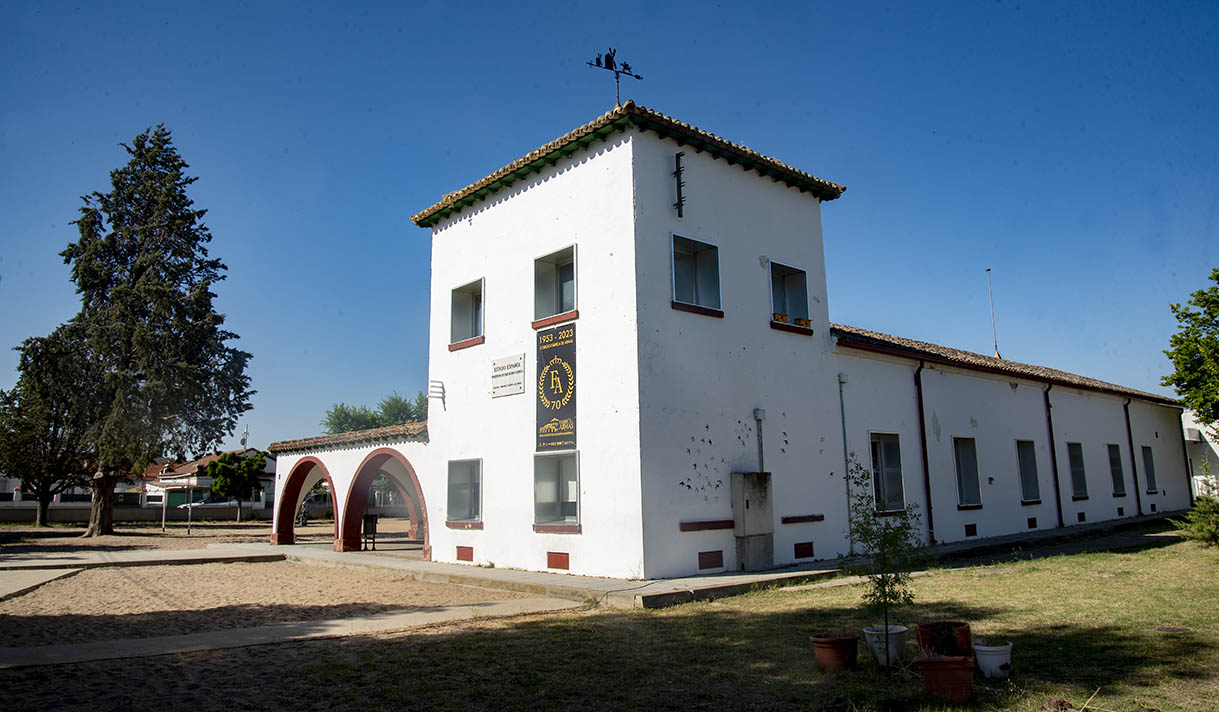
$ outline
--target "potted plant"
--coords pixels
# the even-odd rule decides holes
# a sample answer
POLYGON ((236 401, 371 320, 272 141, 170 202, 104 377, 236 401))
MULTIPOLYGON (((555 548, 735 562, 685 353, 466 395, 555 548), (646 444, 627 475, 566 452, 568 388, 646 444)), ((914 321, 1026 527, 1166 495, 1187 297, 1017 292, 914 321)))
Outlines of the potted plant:
POLYGON ((787 323, 788 319, 788 315, 785 313, 773 312, 773 321, 781 323, 787 323))
POLYGON ((815 658, 818 665, 824 672, 830 673, 856 668, 859 636, 850 634, 828 633, 810 636, 810 641, 814 644, 815 658))
POLYGON ((801 317, 796 317, 794 321, 796 325, 807 328, 811 328, 811 320, 807 318, 801 317))
POLYGON ((999 645, 986 645, 976 642, 971 645, 979 669, 986 678, 1007 678, 1010 672, 1013 643, 1009 642, 999 645))
POLYGON ((852 452, 846 477, 848 495, 849 535, 852 545, 851 554, 844 563, 844 568, 866 578, 867 587, 863 596, 866 609, 883 617, 883 626, 870 626, 864 629, 877 662, 887 668, 900 657, 905 645, 906 627, 890 625, 891 609, 912 603, 913 595, 910 589, 910 572, 925 560, 925 549, 919 534, 917 507, 910 503, 901 511, 882 511, 878 504, 871 472, 856 460, 852 452))

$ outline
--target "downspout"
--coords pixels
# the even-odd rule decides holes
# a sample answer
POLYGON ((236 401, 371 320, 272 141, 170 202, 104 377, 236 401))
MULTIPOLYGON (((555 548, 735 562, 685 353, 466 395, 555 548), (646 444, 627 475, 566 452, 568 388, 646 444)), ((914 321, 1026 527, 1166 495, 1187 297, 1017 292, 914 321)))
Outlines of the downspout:
POLYGON ((854 556, 854 546, 853 531, 850 514, 851 500, 852 495, 851 491, 850 476, 849 451, 845 415, 844 392, 844 386, 847 381, 846 373, 838 373, 838 385, 840 404, 840 410, 844 464, 844 480, 846 484, 846 491, 847 497, 849 553, 854 556))
POLYGON ((1137 460, 1133 442, 1131 424, 1129 410, 1129 406, 1131 399, 1127 398, 1123 405, 1128 441, 1128 446, 1131 454, 1132 476, 1134 484, 1134 491, 1136 498, 1137 514, 1142 517, 1143 513, 1141 502, 1141 494, 1137 476, 1137 460))
POLYGON ((753 411, 753 416, 755 420, 757 432, 758 468, 759 473, 765 472, 764 459, 763 428, 763 422, 767 413, 764 409, 756 408, 753 411))
MULTIPOLYGON (((1192 483, 1192 473, 1190 469, 1190 460, 1188 455, 1187 444, 1184 431, 1184 424, 1180 429, 1182 449, 1185 471, 1187 489, 1190 499, 1190 507, 1193 508, 1195 501, 1192 483)), ((1180 421, 1180 416, 1177 420, 1180 421)))
POLYGON ((916 390, 923 476, 923 481, 925 494, 929 543, 933 545, 937 543, 934 534, 931 489, 926 428, 924 409, 923 387, 921 377, 921 373, 926 363, 920 359, 918 368, 914 371, 914 381, 916 390))
POLYGON ((1053 383, 1047 383, 1043 393, 1044 403, 1049 439, 1053 480, 1058 526, 1060 528, 1064 527, 1061 492, 1056 451, 1056 446, 1049 393, 1053 387, 1053 383))

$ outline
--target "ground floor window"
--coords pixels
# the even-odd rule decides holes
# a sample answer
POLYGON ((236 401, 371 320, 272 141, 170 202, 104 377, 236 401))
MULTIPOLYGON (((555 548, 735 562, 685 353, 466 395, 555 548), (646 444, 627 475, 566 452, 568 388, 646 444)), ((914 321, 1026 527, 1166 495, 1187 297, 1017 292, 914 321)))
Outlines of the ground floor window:
POLYGON ((1067 443, 1070 468, 1073 492, 1073 496, 1077 498, 1086 498, 1088 495, 1086 475, 1082 451, 1082 447, 1080 443, 1067 443))
POLYGON ((452 521, 478 521, 481 517, 481 460, 465 460, 463 461, 450 461, 448 467, 448 505, 447 520, 452 521))
POLYGON ((1158 489, 1156 482, 1156 478, 1152 448, 1147 446, 1141 446, 1142 454, 1147 485, 1147 490, 1149 493, 1156 492, 1158 489))
POLYGON ((875 503, 877 511, 896 511, 905 509, 899 438, 897 434, 871 433, 872 468, 875 503))
POLYGON ((981 504, 976 449, 976 444, 974 438, 954 438, 953 441, 958 490, 958 502, 960 506, 973 506, 981 504))
POLYGON ((536 455, 534 461, 534 488, 535 524, 579 523, 579 481, 577 452, 568 452, 556 454, 536 455))
POLYGON ((1022 494, 1022 501, 1031 502, 1040 500, 1039 487, 1036 464, 1035 449, 1033 441, 1016 441, 1017 455, 1022 494))
POLYGON ((1116 444, 1107 444, 1113 488, 1113 495, 1118 496, 1125 495, 1124 481, 1121 458, 1120 447, 1116 444))

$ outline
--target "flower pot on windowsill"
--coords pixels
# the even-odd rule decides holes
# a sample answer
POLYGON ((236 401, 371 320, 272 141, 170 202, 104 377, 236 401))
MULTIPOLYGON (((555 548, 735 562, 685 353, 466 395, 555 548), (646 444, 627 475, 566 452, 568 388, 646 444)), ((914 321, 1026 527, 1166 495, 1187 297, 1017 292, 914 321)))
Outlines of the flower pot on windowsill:
POLYGON ((974 659, 966 656, 937 656, 916 658, 914 662, 918 665, 924 679, 924 691, 928 696, 955 704, 963 704, 969 702, 972 698, 974 659))
POLYGON ((773 318, 773 321, 780 323, 788 323, 788 315, 784 313, 776 313, 778 312, 772 314, 773 318))
POLYGON ((899 625, 888 625, 888 658, 886 659, 885 625, 872 625, 863 629, 869 647, 878 664, 882 666, 891 666, 900 660, 906 644, 908 627, 899 625))
POLYGON ((1007 678, 1010 672, 1013 643, 1009 642, 999 645, 986 645, 974 642, 972 646, 979 670, 988 678, 1007 678))
POLYGON ((811 328, 811 319, 798 317, 794 319, 795 325, 806 328, 811 328))
POLYGON ((972 641, 969 624, 965 622, 955 621, 938 621, 917 624, 916 631, 919 649, 923 656, 972 656, 972 641))
POLYGON ((827 673, 832 673, 855 668, 857 663, 859 636, 846 634, 827 633, 810 636, 810 640, 814 645, 816 661, 821 670, 827 673))

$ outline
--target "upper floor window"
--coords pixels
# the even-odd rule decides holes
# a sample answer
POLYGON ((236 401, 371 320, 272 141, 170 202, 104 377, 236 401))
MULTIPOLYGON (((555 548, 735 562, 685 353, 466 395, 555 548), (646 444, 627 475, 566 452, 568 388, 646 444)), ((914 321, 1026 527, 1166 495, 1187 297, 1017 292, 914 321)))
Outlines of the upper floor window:
POLYGON ((975 438, 953 438, 958 490, 958 506, 980 506, 981 502, 975 438))
POLYGON ((905 509, 899 438, 897 434, 871 433, 871 446, 873 482, 876 511, 897 511, 905 509))
POLYGON ((535 321, 549 317, 574 311, 576 307, 576 251, 574 245, 537 259, 534 264, 535 310, 535 321))
POLYGON ((673 302, 717 310, 721 310, 718 257, 718 248, 712 245, 673 234, 673 302))
POLYGON ((772 261, 770 265, 770 274, 773 321, 810 328, 807 287, 806 271, 777 263, 772 261))
POLYGON ((453 290, 451 304, 451 339, 450 343, 454 344, 481 336, 483 332, 483 282, 481 279, 453 290))

